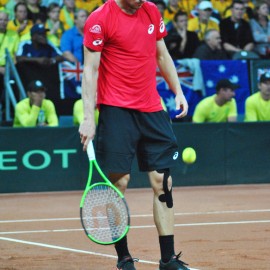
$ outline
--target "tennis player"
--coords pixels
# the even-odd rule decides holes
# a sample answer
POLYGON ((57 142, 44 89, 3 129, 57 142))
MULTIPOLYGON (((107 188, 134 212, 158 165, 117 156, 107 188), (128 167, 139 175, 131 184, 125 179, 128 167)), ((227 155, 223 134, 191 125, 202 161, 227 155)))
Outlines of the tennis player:
MULTIPOLYGON (((176 118, 184 117, 188 110, 188 105, 182 91, 174 64, 167 50, 163 38, 167 35, 164 23, 157 8, 153 3, 142 0, 108 0, 104 5, 91 13, 86 22, 84 30, 84 68, 82 84, 82 95, 84 107, 84 120, 80 126, 79 131, 84 151, 89 141, 95 139, 96 156, 101 168, 107 173, 110 180, 124 193, 129 183, 132 160, 136 154, 140 170, 148 173, 150 181, 154 194, 154 220, 158 231, 161 254, 160 270, 188 270, 186 264, 179 259, 180 253, 176 256, 174 248, 174 216, 172 192, 172 180, 170 174, 170 168, 176 164, 179 156, 177 142, 167 113, 162 108, 159 95, 156 89, 156 72, 157 64, 162 75, 175 94, 176 109, 180 111, 176 118), (96 99, 100 112, 98 125, 96 130, 94 114, 96 99)), ((114 245, 118 256, 117 269, 135 270, 134 260, 128 249, 127 236, 114 245)))

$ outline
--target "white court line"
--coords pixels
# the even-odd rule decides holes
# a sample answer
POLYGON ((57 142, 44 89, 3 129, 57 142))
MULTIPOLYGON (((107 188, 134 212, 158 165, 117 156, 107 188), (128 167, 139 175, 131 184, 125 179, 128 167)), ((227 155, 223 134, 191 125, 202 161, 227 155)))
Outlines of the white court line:
POLYGON ((31 219, 15 220, 0 220, 0 223, 16 223, 33 222, 39 222, 56 221, 67 221, 78 220, 81 218, 51 218, 47 219, 31 219))
MULTIPOLYGON (((20 240, 12 238, 0 237, 0 240, 13 242, 30 245, 43 247, 48 248, 61 250, 78 253, 88 254, 96 256, 100 256, 115 259, 117 259, 117 257, 113 255, 100 253, 82 250, 78 249, 68 248, 60 246, 45 244, 37 242, 28 241, 20 240)), ((159 263, 150 261, 144 260, 139 260, 139 263, 147 264, 158 265, 158 264, 159 263)), ((191 270, 198 270, 200 269, 188 268, 191 270)))
MULTIPOLYGON (((179 224, 175 224, 175 227, 184 227, 203 226, 223 225, 230 225, 249 224, 269 223, 270 223, 270 220, 253 220, 249 221, 241 221, 221 222, 217 222, 199 223, 179 224)), ((22 234, 41 233, 51 233, 66 232, 70 232, 81 231, 84 229, 56 229, 52 230, 40 230, 24 231, 20 231, 0 232, 0 235, 17 234, 22 234)), ((144 225, 142 226, 132 226, 129 228, 134 229, 141 229, 152 228, 156 228, 156 226, 154 225, 144 225)))
MULTIPOLYGON (((175 216, 179 216, 196 215, 209 215, 228 214, 248 213, 257 213, 270 212, 270 209, 256 209, 252 210, 235 210, 221 211, 217 211, 197 212, 177 213, 175 213, 175 216)), ((66 221, 79 220, 81 219, 77 217, 75 218, 59 218, 39 219, 32 219, 12 220, 0 220, 0 224, 3 223, 14 223, 33 222, 39 222, 58 221, 66 221)), ((136 218, 151 217, 154 215, 150 214, 146 214, 144 215, 131 215, 131 218, 136 218)))

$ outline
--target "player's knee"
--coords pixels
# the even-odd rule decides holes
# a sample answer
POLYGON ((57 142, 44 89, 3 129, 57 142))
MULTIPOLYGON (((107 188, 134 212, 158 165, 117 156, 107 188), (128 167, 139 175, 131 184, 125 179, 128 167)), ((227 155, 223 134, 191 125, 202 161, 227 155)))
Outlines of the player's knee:
POLYGON ((125 191, 128 185, 128 183, 130 179, 130 174, 117 174, 113 173, 115 174, 109 174, 109 178, 112 183, 123 193, 125 193, 125 191))
POLYGON ((160 193, 163 189, 163 182, 164 176, 163 178, 163 173, 160 173, 156 172, 152 181, 151 180, 152 186, 153 188, 155 193, 160 193))
MULTIPOLYGON (((158 171, 153 171, 150 175, 151 185, 155 193, 155 194, 159 194, 163 192, 163 188, 164 176, 165 170, 156 170, 158 171)), ((169 177, 168 181, 168 185, 171 186, 171 177, 169 177)))
POLYGON ((165 180, 168 187, 170 190, 172 187, 172 178, 170 174, 170 169, 169 168, 165 169, 157 170, 157 171, 159 175, 159 181, 161 185, 162 189, 164 189, 164 180, 165 180))
POLYGON ((162 170, 158 170, 157 172, 163 175, 162 188, 162 192, 158 197, 160 201, 166 203, 166 204, 168 208, 172 208, 173 206, 172 189, 172 179, 170 175, 170 171, 169 169, 166 169, 162 170))

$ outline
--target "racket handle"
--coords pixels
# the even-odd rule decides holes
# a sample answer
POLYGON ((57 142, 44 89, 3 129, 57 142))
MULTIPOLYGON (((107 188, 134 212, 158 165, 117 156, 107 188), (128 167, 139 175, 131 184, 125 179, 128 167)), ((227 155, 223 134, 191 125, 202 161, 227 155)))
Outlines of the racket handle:
POLYGON ((92 161, 90 160, 95 160, 95 153, 93 145, 93 143, 91 140, 88 144, 87 148, 87 152, 89 160, 92 161))

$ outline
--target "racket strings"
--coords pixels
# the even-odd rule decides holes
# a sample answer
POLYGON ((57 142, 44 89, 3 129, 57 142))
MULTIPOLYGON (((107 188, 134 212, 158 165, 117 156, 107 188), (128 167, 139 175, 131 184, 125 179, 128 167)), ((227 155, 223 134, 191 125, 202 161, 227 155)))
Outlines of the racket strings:
POLYGON ((106 243, 114 241, 120 238, 125 233, 126 229, 129 224, 128 211, 127 206, 125 200, 121 198, 115 190, 106 185, 98 185, 90 189, 87 193, 82 211, 82 221, 87 234, 94 238, 97 241, 106 243))

